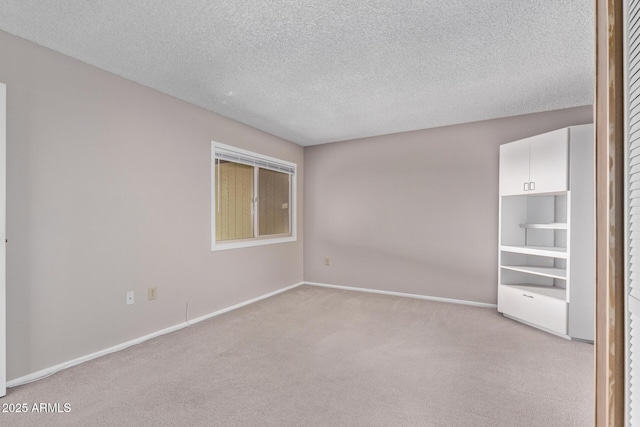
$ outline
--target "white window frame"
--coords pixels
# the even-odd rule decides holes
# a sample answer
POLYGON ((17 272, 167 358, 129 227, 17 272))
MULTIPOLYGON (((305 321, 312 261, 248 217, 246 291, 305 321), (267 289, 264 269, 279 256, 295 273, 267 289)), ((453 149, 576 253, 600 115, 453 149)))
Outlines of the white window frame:
MULTIPOLYGON (((211 201, 211 251, 216 251, 275 244, 297 241, 297 164, 235 147, 213 141, 211 141, 211 189, 210 193, 211 201), (290 176, 290 200, 289 204, 290 214, 290 235, 273 237, 263 236, 257 236, 257 208, 255 209, 254 222, 254 237, 240 240, 222 241, 216 243, 216 209, 215 190, 217 183, 216 171, 215 169, 216 159, 215 152, 224 152, 233 155, 239 155, 253 159, 259 162, 266 162, 279 165, 293 169, 293 173, 290 176)), ((256 205, 258 188, 254 188, 254 205, 256 205)), ((254 174, 257 174, 257 169, 254 169, 254 174)))

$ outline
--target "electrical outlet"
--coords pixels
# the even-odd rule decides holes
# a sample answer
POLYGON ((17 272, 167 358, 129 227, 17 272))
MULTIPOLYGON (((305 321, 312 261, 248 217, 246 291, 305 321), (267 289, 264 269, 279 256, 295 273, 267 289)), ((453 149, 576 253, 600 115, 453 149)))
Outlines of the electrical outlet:
POLYGON ((329 266, 330 264, 330 259, 329 257, 325 257, 325 266, 329 266))
POLYGON ((157 288, 155 287, 151 287, 153 288, 148 288, 148 299, 149 301, 154 300, 157 298, 157 288))
POLYGON ((128 291, 126 295, 126 304, 129 305, 134 304, 134 291, 128 291))

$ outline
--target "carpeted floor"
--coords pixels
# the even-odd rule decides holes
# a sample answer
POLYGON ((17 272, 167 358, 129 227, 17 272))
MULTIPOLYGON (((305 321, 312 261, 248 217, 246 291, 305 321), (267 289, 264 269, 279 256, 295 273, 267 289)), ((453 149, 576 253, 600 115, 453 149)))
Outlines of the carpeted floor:
POLYGON ((10 389, 0 404, 27 403, 30 412, 34 403, 70 404, 70 413, 0 413, 0 426, 388 426, 504 427, 533 426, 593 426, 593 346, 552 336, 503 317, 491 309, 307 286, 301 287, 130 348, 66 370, 37 382, 10 389))

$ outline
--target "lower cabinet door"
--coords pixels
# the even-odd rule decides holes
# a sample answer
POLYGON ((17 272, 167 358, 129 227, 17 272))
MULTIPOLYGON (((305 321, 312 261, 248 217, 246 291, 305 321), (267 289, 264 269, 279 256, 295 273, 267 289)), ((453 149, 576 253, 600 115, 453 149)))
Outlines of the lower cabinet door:
POLYGON ((526 291, 518 288, 505 285, 499 285, 498 290, 498 311, 505 314, 555 332, 565 335, 567 334, 567 305, 566 301, 544 295, 526 291))

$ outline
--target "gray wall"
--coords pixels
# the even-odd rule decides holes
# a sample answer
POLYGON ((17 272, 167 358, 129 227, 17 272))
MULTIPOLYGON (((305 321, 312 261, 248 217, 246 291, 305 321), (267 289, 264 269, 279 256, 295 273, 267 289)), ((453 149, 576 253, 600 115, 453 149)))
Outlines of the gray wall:
POLYGON ((592 122, 592 107, 586 106, 566 110, 535 114, 335 143, 305 148, 305 211, 304 276, 306 281, 458 299, 495 304, 497 291, 498 161, 500 144, 566 126, 592 122), (325 266, 324 257, 331 257, 330 266, 325 266))
POLYGON ((0 31, 0 82, 7 83, 8 97, 7 327, 8 380, 184 322, 187 301, 191 319, 302 281, 303 148, 7 34, 0 31), (210 141, 214 140, 298 163, 298 242, 217 252, 210 252, 210 141), (146 289, 152 285, 158 288, 158 300, 147 302, 146 289), (125 306, 125 295, 128 290, 136 291, 136 304, 125 306))

